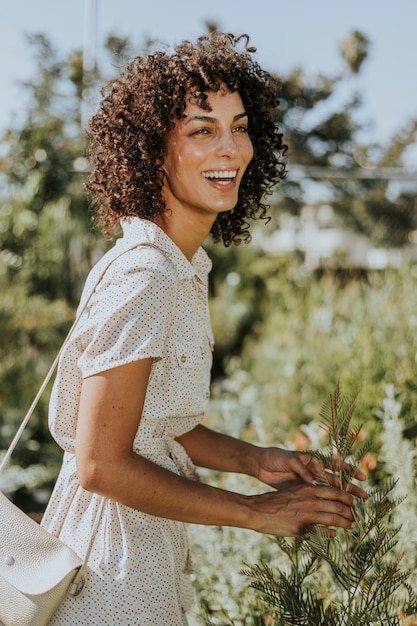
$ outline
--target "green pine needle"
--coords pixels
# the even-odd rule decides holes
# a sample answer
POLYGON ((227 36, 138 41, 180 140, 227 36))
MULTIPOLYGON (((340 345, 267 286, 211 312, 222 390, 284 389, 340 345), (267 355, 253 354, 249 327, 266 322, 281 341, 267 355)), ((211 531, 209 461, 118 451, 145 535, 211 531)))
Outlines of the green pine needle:
MULTIPOLYGON (((328 538, 323 529, 318 527, 310 534, 297 539, 275 538, 277 545, 288 557, 288 567, 275 571, 266 563, 249 566, 241 572, 250 578, 250 586, 259 592, 270 609, 271 615, 277 615, 276 626, 400 626, 407 624, 406 618, 417 614, 417 594, 407 583, 410 573, 401 569, 401 557, 397 549, 399 529, 391 524, 392 512, 401 504, 405 496, 392 497, 397 481, 389 479, 370 490, 366 501, 357 500, 354 511, 357 524, 353 531, 338 530, 335 538, 328 538)), ((339 482, 341 489, 349 489, 355 470, 371 447, 371 443, 359 443, 361 427, 352 423, 358 394, 344 399, 339 382, 333 393, 324 404, 320 413, 322 424, 328 435, 327 451, 317 450, 308 451, 340 478, 339 482), (339 471, 338 466, 347 461, 352 469, 339 471)))

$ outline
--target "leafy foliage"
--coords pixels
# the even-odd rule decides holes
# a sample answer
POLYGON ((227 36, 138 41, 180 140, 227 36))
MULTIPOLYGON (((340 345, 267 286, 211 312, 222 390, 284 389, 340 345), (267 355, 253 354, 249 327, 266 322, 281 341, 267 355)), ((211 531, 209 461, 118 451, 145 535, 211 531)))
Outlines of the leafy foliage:
MULTIPOLYGON (((358 115, 361 105, 361 97, 357 92, 346 98, 342 109, 335 110, 332 104, 334 96, 340 93, 346 74, 342 68, 336 76, 310 75, 298 67, 287 76, 279 75, 283 82, 277 122, 282 129, 288 146, 288 179, 278 188, 276 196, 276 223, 280 226, 284 215, 300 215, 308 195, 318 196, 315 187, 319 187, 318 204, 331 204, 335 216, 334 223, 365 236, 376 244, 401 247, 407 245, 409 233, 417 229, 417 215, 414 209, 416 190, 415 184, 404 184, 399 187, 398 182, 387 177, 384 168, 399 168, 406 171, 408 149, 416 143, 416 119, 407 120, 384 146, 382 142, 377 145, 364 145, 357 139, 362 128, 358 115), (299 169, 300 175, 294 176, 299 169)), ((368 55, 371 43, 364 33, 356 30, 341 43, 342 57, 347 64, 350 79, 359 72, 368 55)))
MULTIPOLYGON (((354 509, 357 525, 352 532, 339 530, 336 538, 329 538, 320 527, 301 540, 284 541, 279 539, 278 544, 290 558, 288 571, 275 571, 265 563, 253 565, 242 572, 251 578, 251 586, 259 591, 277 616, 277 624, 287 625, 346 626, 401 624, 397 610, 407 604, 405 612, 416 613, 415 594, 407 594, 407 581, 411 573, 400 569, 401 556, 395 553, 400 529, 390 524, 391 513, 402 503, 403 497, 392 497, 395 480, 388 480, 370 492, 368 500, 358 502, 354 509), (332 571, 332 585, 323 585, 317 575, 313 586, 309 580, 313 573, 317 573, 323 565, 332 571)), ((357 398, 344 398, 338 385, 321 412, 324 427, 328 433, 327 453, 314 452, 318 458, 330 464, 332 470, 339 478, 340 489, 349 490, 355 465, 351 473, 341 472, 339 464, 363 456, 354 452, 361 427, 351 425, 357 398)))
MULTIPOLYGON (((387 385, 392 383, 400 400, 395 442, 407 446, 409 476, 415 476, 415 460, 412 456, 417 419, 416 309, 417 273, 414 264, 366 274, 363 282, 346 273, 341 278, 330 266, 319 275, 308 274, 301 254, 264 253, 256 231, 252 247, 223 250, 206 242, 214 262, 211 287, 213 322, 216 338, 213 397, 208 421, 228 432, 266 444, 285 441, 289 447, 296 447, 299 435, 308 446, 322 442, 315 423, 317 402, 340 371, 348 389, 362 388, 361 411, 367 434, 377 435, 385 426, 387 411, 378 412, 387 385)), ((81 126, 82 97, 104 77, 83 74, 80 50, 61 60, 49 41, 40 34, 30 38, 38 71, 24 86, 29 97, 26 117, 20 126, 8 128, 1 142, 0 175, 0 423, 0 449, 7 447, 70 325, 86 273, 108 245, 90 229, 88 204, 82 186, 86 174, 85 139, 81 126)), ((356 119, 361 103, 356 93, 336 109, 333 103, 346 76, 343 67, 337 76, 309 75, 299 68, 284 76, 276 69, 283 84, 278 122, 289 146, 289 176, 274 196, 270 232, 274 233, 288 216, 300 216, 311 186, 316 187, 315 166, 344 174, 320 180, 320 193, 334 208, 340 224, 388 246, 402 246, 416 231, 415 188, 407 185, 396 191, 387 179, 365 178, 363 168, 403 167, 408 149, 416 143, 417 120, 406 121, 387 145, 362 145, 357 138, 361 127, 356 119), (304 168, 300 179, 291 175, 296 166, 304 168)), ((318 601, 309 614, 300 613, 298 618, 314 620, 306 623, 337 623, 338 610, 326 600, 334 590, 334 574, 326 560, 301 545, 278 539, 279 555, 274 542, 237 529, 204 529, 205 544, 196 541, 201 564, 196 583, 206 624, 272 624, 271 607, 245 587, 238 573, 243 560, 273 564, 286 574, 285 584, 304 585, 306 597, 318 601), (322 596, 317 596, 318 583, 324 584, 322 596)), ((3 477, 1 487, 31 510, 54 480, 62 454, 51 441, 46 425, 47 399, 45 395, 14 457, 14 463, 3 477)), ((356 32, 342 50, 351 74, 366 60, 368 41, 356 32)), ((384 443, 384 467, 369 477, 377 484, 372 507, 385 500, 381 478, 387 473, 396 476, 402 469, 393 463, 393 454, 384 443)), ((105 45, 115 66, 134 51, 130 41, 110 35, 105 45)), ((387 549, 397 558, 396 534, 382 537, 383 527, 366 550, 387 549)), ((388 513, 413 536, 402 512, 414 500, 410 498, 388 513)), ((255 487, 231 477, 217 478, 225 488, 247 490, 255 487)), ((370 447, 364 443, 350 456, 354 465, 367 462, 370 447)), ((345 426, 341 433, 346 455, 357 434, 345 426)), ((417 547, 407 552, 409 566, 417 569, 417 547)), ((413 587, 404 583, 411 607, 417 604, 413 587)), ((413 623, 404 605, 399 616, 404 625, 413 623)), ((384 573, 395 582, 396 569, 384 573)))
MULTIPOLYGON (((0 448, 6 447, 34 397, 71 323, 85 276, 93 260, 102 253, 104 246, 99 237, 93 235, 90 228, 88 203, 83 188, 83 181, 86 174, 85 139, 80 127, 81 96, 83 89, 80 74, 81 59, 75 55, 67 63, 59 59, 50 42, 40 35, 29 37, 37 64, 37 72, 33 79, 24 85, 29 97, 25 120, 21 128, 10 128, 3 139, 3 156, 0 160, 0 288, 4 295, 0 304, 1 329, 0 334, 0 448)), ((38 478, 38 485, 52 484, 60 463, 61 452, 51 440, 46 423, 48 394, 44 396, 14 455, 14 463, 27 470, 26 492, 37 494, 31 476, 38 478), (41 447, 45 472, 39 472, 36 465, 41 447)), ((20 474, 12 467, 2 477, 2 487, 11 493, 25 490, 20 474)))

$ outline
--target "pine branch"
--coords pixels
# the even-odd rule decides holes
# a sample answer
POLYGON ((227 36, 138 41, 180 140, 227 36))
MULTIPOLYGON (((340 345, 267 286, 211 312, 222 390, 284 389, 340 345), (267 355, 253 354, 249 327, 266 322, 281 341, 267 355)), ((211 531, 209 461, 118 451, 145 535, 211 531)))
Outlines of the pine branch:
MULTIPOLYGON (((354 510, 357 526, 352 532, 339 530, 335 538, 329 538, 319 526, 309 536, 294 540, 278 538, 277 543, 287 556, 289 563, 286 571, 273 572, 266 564, 253 566, 243 572, 251 578, 250 585, 261 593, 280 618, 279 625, 299 626, 411 626, 417 613, 417 596, 407 583, 410 572, 401 570, 401 557, 398 553, 398 535, 400 529, 391 524, 392 513, 403 501, 405 496, 392 497, 397 481, 389 479, 370 491, 367 501, 358 500, 354 510), (329 585, 325 584, 324 571, 332 572, 329 585)), ((359 445, 361 426, 351 424, 358 394, 344 399, 339 383, 321 410, 322 424, 328 435, 327 450, 313 450, 308 452, 317 458, 338 477, 340 488, 348 490, 356 469, 371 447, 370 443, 359 445), (348 461, 351 467, 348 471, 339 469, 348 461)), ((326 484, 326 471, 322 481, 326 484)))
POLYGON ((349 455, 353 445, 362 427, 350 430, 350 426, 357 400, 358 393, 346 398, 342 396, 340 383, 337 383, 334 392, 323 406, 320 412, 320 416, 323 424, 328 429, 329 443, 329 447, 333 448, 333 452, 343 459, 349 455))

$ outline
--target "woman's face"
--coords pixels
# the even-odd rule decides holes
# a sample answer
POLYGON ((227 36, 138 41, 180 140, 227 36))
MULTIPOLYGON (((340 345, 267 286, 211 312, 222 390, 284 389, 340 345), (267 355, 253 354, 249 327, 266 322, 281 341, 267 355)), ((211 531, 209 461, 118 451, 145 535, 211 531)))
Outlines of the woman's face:
POLYGON ((175 128, 168 134, 166 155, 163 167, 164 175, 163 192, 166 208, 172 210, 173 216, 177 210, 197 215, 213 223, 218 213, 231 210, 237 204, 239 186, 245 171, 253 156, 253 147, 248 134, 248 119, 239 93, 222 88, 218 92, 208 93, 208 102, 212 111, 206 111, 190 101, 185 110, 185 118, 175 121, 175 128))

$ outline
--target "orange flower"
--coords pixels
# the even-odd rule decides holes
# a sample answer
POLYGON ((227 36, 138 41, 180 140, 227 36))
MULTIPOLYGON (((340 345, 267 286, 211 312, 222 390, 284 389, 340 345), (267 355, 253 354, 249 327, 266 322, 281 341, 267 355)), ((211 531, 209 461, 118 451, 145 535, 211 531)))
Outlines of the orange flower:
POLYGON ((308 449, 311 447, 311 443, 312 443, 309 437, 302 432, 298 431, 294 438, 293 442, 295 450, 299 451, 303 450, 308 449))
POLYGON ((376 456, 374 454, 368 453, 367 453, 362 460, 361 464, 360 465, 361 469, 365 472, 371 471, 371 470, 375 469, 377 462, 376 456))

